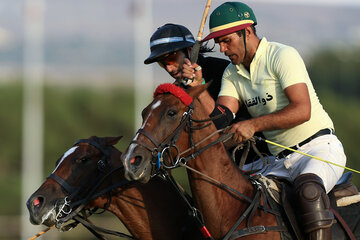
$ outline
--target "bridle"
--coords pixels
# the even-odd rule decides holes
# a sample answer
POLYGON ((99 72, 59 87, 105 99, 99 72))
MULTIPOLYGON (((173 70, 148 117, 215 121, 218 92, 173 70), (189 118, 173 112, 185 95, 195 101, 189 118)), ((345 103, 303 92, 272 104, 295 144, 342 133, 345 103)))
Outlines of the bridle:
MULTIPOLYGON (((114 147, 110 145, 105 148, 100 145, 97 141, 90 139, 80 139, 73 145, 76 146, 81 143, 86 143, 98 149, 102 154, 102 158, 97 163, 97 171, 101 173, 95 180, 92 174, 85 180, 83 184, 77 187, 72 186, 64 179, 52 172, 47 178, 50 178, 56 181, 69 195, 65 197, 62 201, 56 203, 58 210, 55 218, 56 220, 55 226, 60 229, 71 219, 76 221, 65 226, 70 229, 76 226, 80 222, 97 237, 100 239, 105 239, 95 231, 100 231, 109 234, 111 234, 129 239, 133 239, 134 238, 126 234, 125 234, 95 226, 86 220, 87 217, 83 217, 79 213, 83 211, 85 206, 92 200, 111 191, 112 190, 125 185, 132 183, 131 181, 125 180, 113 184, 99 192, 97 192, 98 188, 115 172, 123 169, 123 166, 112 168, 109 160, 114 147), (73 201, 77 198, 80 200, 73 201), (86 189, 86 192, 81 190, 86 189), (96 184, 89 184, 93 182, 96 184)), ((104 208, 106 208, 110 205, 111 199, 111 193, 110 198, 104 208)), ((97 209, 89 211, 90 215, 96 212, 97 209)))
POLYGON ((216 131, 208 137, 197 143, 194 142, 193 133, 194 130, 199 130, 207 127, 211 125, 213 120, 214 120, 222 116, 220 115, 199 120, 193 118, 194 108, 194 103, 192 102, 188 106, 187 110, 184 112, 179 124, 171 134, 167 136, 164 140, 160 142, 156 139, 147 131, 143 128, 140 128, 137 132, 137 134, 141 134, 145 136, 155 147, 151 147, 137 140, 134 140, 130 143, 134 143, 146 149, 151 152, 153 169, 152 170, 153 174, 152 177, 158 174, 161 166, 167 169, 171 169, 179 167, 182 164, 186 164, 189 160, 194 159, 204 151, 217 144, 231 138, 231 134, 221 134, 218 138, 207 145, 201 148, 198 147, 200 144, 215 134, 226 131, 223 129, 216 131), (176 144, 181 134, 185 129, 189 134, 189 148, 181 153, 179 149, 176 144), (164 161, 164 154, 168 151, 169 160, 168 162, 164 161), (169 151, 173 148, 176 152, 176 156, 173 158, 169 151), (199 126, 194 126, 194 123, 205 123, 207 122, 209 123, 199 126), (187 156, 183 156, 186 152, 191 152, 187 156))
MULTIPOLYGON (((193 148, 197 149, 196 146, 193 142, 191 133, 194 128, 193 126, 193 121, 197 121, 192 118, 193 110, 193 102, 188 105, 188 109, 184 112, 179 124, 173 132, 169 135, 161 142, 157 141, 149 132, 142 128, 137 131, 137 134, 141 134, 145 136, 154 146, 153 148, 137 140, 133 140, 130 144, 134 143, 146 149, 151 152, 152 158, 151 164, 153 165, 152 174, 151 178, 160 175, 164 178, 170 183, 180 196, 186 204, 191 214, 203 235, 204 239, 209 239, 213 240, 213 238, 208 231, 204 223, 200 212, 189 200, 186 196, 184 192, 179 186, 176 182, 172 175, 168 174, 167 170, 170 169, 175 168, 180 166, 180 162, 185 162, 188 160, 185 158, 180 158, 181 154, 178 147, 177 148, 176 143, 179 138, 182 131, 188 126, 189 136, 190 136, 193 148), (169 151, 168 155, 170 159, 170 163, 163 162, 163 156, 167 150, 169 151), (174 163, 170 151, 170 149, 176 149, 176 159, 174 163)), ((195 158, 194 153, 190 156, 195 158)), ((207 119, 209 120, 204 121, 211 121, 211 119, 207 119)), ((209 126, 206 125, 202 127, 209 126)))
POLYGON ((188 127, 192 121, 193 107, 193 102, 188 107, 187 111, 184 112, 181 120, 179 124, 173 132, 169 135, 162 141, 160 142, 156 139, 147 131, 143 128, 140 128, 137 132, 137 134, 141 134, 145 136, 155 147, 151 147, 145 144, 140 142, 137 140, 133 140, 130 144, 134 143, 146 149, 151 152, 152 158, 152 165, 156 167, 153 170, 154 174, 152 176, 158 175, 158 171, 162 164, 166 168, 170 169, 177 167, 180 160, 180 152, 176 144, 176 143, 179 138, 181 133, 187 125, 188 127), (166 164, 163 160, 163 156, 166 151, 172 149, 170 148, 174 148, 177 153, 176 160, 174 163, 171 158, 171 165, 166 164))

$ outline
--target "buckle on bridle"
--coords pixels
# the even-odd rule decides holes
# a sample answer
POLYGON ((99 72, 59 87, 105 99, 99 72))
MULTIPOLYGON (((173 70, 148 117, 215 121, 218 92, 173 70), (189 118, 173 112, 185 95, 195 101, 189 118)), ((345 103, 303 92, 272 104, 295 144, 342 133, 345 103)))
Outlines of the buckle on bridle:
POLYGON ((179 160, 180 156, 180 152, 177 146, 173 144, 172 144, 164 147, 161 151, 162 152, 158 152, 155 164, 157 168, 158 169, 162 168, 160 167, 162 166, 167 169, 172 169, 178 167, 179 160), (171 152, 170 152, 172 148, 176 150, 176 154, 175 158, 172 157, 171 152), (168 155, 167 158, 170 161, 164 161, 164 157, 166 153, 168 155))
POLYGON ((105 172, 106 165, 103 159, 100 159, 97 163, 98 170, 101 172, 105 172))

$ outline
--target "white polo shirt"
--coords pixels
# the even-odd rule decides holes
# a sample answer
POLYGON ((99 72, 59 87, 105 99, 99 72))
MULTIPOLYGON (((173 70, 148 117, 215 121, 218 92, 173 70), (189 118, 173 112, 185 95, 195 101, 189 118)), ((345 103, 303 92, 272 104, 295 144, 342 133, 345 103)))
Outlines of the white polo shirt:
MULTIPOLYGON (((250 74, 242 64, 236 65, 230 64, 225 70, 223 75, 222 84, 219 96, 231 96, 236 98, 243 104, 245 104, 251 116, 256 117, 272 113, 281 110, 290 103, 285 94, 284 89, 292 85, 299 83, 306 83, 307 85, 311 102, 311 116, 310 120, 293 128, 268 131, 263 132, 264 136, 269 140, 291 148, 314 134, 318 131, 325 128, 334 128, 332 121, 321 105, 309 77, 304 63, 300 55, 294 48, 274 42, 268 42, 266 38, 262 38, 250 67, 250 74)), ((273 155, 276 155, 284 149, 270 144, 269 149, 273 155)))

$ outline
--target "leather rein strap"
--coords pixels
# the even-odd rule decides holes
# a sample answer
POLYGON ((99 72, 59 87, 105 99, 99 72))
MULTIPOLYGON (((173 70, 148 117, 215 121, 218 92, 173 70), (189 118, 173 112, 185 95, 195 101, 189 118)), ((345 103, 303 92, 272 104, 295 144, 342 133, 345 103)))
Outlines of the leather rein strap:
POLYGON ((128 239, 133 239, 135 238, 131 236, 117 231, 109 230, 95 225, 91 223, 86 219, 79 215, 75 215, 73 219, 79 222, 84 226, 91 232, 99 239, 105 239, 103 240, 107 239, 105 238, 100 234, 97 232, 101 232, 103 233, 112 235, 123 238, 128 239))
POLYGON ((204 224, 200 211, 197 208, 191 204, 185 194, 184 190, 180 189, 180 188, 173 176, 168 174, 168 172, 164 170, 161 170, 162 175, 164 176, 166 180, 170 182, 170 183, 180 196, 186 204, 189 210, 190 210, 189 213, 191 213, 191 217, 195 219, 200 231, 203 235, 204 239, 214 240, 214 238, 213 238, 204 224))

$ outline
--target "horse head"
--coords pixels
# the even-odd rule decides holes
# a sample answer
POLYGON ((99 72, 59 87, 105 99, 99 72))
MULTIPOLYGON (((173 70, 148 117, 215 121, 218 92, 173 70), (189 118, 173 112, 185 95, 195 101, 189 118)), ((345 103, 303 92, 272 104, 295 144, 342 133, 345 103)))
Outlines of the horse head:
POLYGON ((165 155, 170 156, 178 156, 181 150, 177 148, 175 144, 179 139, 180 135, 183 134, 185 128, 193 112, 193 100, 203 91, 207 88, 207 84, 200 86, 187 89, 183 89, 173 84, 162 84, 155 90, 154 99, 142 112, 143 123, 141 127, 137 132, 134 138, 127 149, 122 156, 122 160, 125 168, 125 177, 130 180, 135 180, 146 183, 156 171, 159 167, 159 162, 165 159, 165 155))
POLYGON ((43 224, 49 227, 55 224, 56 227, 63 231, 70 230, 62 225, 69 220, 73 214, 82 210, 85 206, 90 207, 91 201, 98 197, 97 193, 100 191, 109 174, 116 169, 122 168, 122 164, 119 160, 121 153, 113 145, 117 143, 121 137, 112 137, 100 138, 93 136, 92 138, 80 140, 57 160, 55 168, 38 190, 31 195, 26 204, 30 214, 30 220, 32 224, 38 225, 43 224))

